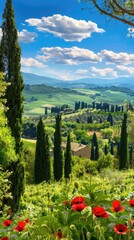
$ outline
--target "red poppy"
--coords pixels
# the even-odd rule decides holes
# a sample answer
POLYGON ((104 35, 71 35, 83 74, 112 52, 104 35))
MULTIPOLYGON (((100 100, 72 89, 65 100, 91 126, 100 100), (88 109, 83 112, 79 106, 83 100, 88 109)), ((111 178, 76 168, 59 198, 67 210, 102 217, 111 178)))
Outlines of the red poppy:
POLYGON ((134 207, 134 199, 130 199, 132 200, 129 200, 129 203, 131 207, 134 207))
POLYGON ((25 219, 25 221, 27 224, 31 222, 30 221, 29 219, 25 219))
POLYGON ((25 230, 26 228, 25 229, 26 222, 18 222, 18 225, 13 229, 16 231, 20 232, 25 230))
POLYGON ((12 221, 8 219, 6 220, 1 224, 6 227, 11 225, 12 221))
POLYGON ((71 201, 71 205, 80 204, 84 203, 84 198, 82 196, 78 196, 76 197, 71 201))
POLYGON ((69 204, 69 201, 67 200, 63 202, 63 206, 64 204, 65 206, 69 204))
POLYGON ((97 206, 93 208, 93 214, 97 217, 108 218, 108 214, 103 207, 97 206))
POLYGON ((63 238, 61 230, 58 230, 57 234, 60 239, 63 238))
POLYGON ((74 204, 72 207, 73 210, 81 212, 86 206, 84 203, 79 203, 81 204, 74 204))
POLYGON ((123 224, 116 224, 114 227, 114 232, 118 234, 122 234, 123 235, 127 233, 128 227, 123 224))
POLYGON ((9 238, 5 236, 5 237, 0 238, 0 240, 11 240, 9 238))
POLYGON ((112 202, 112 206, 114 206, 110 209, 116 212, 120 212, 124 211, 124 207, 123 207, 120 205, 120 201, 118 200, 116 200, 112 202))

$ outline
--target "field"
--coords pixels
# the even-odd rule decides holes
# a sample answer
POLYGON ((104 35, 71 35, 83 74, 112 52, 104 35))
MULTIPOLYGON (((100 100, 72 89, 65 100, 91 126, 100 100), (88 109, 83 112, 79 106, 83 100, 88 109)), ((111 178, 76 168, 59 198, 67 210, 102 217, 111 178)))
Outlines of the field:
POLYGON ((83 101, 87 103, 87 104, 91 104, 94 101, 102 102, 106 102, 112 104, 125 104, 126 102, 130 102, 132 101, 132 97, 129 92, 119 91, 114 91, 106 88, 88 89, 75 89, 66 91, 59 88, 57 88, 57 91, 54 91, 52 87, 43 92, 39 91, 39 89, 36 90, 36 84, 35 87, 34 92, 33 89, 29 91, 25 90, 24 93, 25 102, 24 109, 24 115, 34 116, 43 115, 44 115, 46 105, 48 108, 48 113, 50 113, 50 111, 51 107, 56 105, 60 106, 64 104, 68 104, 73 110, 74 108, 75 102, 79 101, 83 101), (37 99, 36 100, 31 102, 27 101, 33 97, 37 99))

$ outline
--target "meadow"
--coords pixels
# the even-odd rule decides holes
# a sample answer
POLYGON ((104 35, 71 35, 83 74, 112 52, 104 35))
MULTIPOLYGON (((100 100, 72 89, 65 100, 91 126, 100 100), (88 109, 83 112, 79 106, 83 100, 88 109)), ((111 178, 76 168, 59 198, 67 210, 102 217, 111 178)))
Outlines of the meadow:
POLYGON ((86 174, 78 179, 72 175, 68 181, 62 180, 59 182, 53 182, 49 183, 43 182, 38 185, 27 185, 23 196, 21 200, 20 208, 16 215, 11 218, 10 222, 6 223, 7 216, 3 215, 0 220, 2 224, 0 228, 1 232, 0 233, 1 239, 7 240, 10 239, 20 239, 24 240, 28 239, 57 240, 61 239, 68 240, 118 240, 122 239, 127 240, 134 240, 134 234, 133 221, 134 215, 134 187, 133 183, 134 175, 133 171, 121 171, 106 169, 94 177, 90 173, 86 174))
POLYGON ((33 89, 27 90, 25 88, 24 95, 25 100, 31 99, 33 97, 37 98, 37 100, 32 102, 25 101, 24 110, 24 115, 33 116, 44 115, 45 110, 45 106, 48 106, 49 111, 48 111, 50 114, 50 108, 55 105, 60 106, 64 104, 68 104, 73 110, 75 102, 79 101, 83 101, 89 103, 87 104, 91 104, 93 101, 100 102, 105 102, 113 104, 125 104, 126 102, 130 102, 132 101, 132 97, 129 91, 126 90, 126 92, 122 91, 122 89, 117 89, 118 91, 111 90, 107 88, 85 89, 81 89, 63 90, 59 88, 56 89, 51 87, 47 88, 44 84, 44 91, 41 91, 38 87, 37 89, 37 85, 34 85, 33 89))

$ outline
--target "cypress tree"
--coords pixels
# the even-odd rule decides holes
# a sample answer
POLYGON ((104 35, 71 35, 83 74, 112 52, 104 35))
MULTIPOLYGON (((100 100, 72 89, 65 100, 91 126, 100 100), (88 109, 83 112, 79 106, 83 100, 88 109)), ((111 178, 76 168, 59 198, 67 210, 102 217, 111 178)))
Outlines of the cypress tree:
POLYGON ((71 146, 70 133, 69 131, 67 138, 67 142, 65 155, 65 159, 64 172, 64 176, 65 178, 69 178, 69 176, 71 173, 71 167, 72 159, 71 146))
POLYGON ((91 160, 95 160, 95 153, 94 144, 92 142, 91 149, 91 154, 90 158, 91 160))
POLYGON ((92 138, 92 143, 93 147, 92 145, 91 150, 92 153, 91 154, 94 152, 94 155, 92 155, 94 157, 91 157, 95 160, 98 160, 99 156, 99 151, 97 137, 95 131, 92 138))
POLYGON ((120 143, 119 158, 119 169, 122 170, 127 168, 128 167, 127 165, 128 157, 128 153, 127 138, 127 115, 125 112, 123 122, 122 121, 121 133, 120 143))
POLYGON ((34 182, 37 184, 41 183, 42 181, 46 181, 50 180, 50 164, 49 149, 49 145, 48 136, 46 135, 44 126, 42 118, 40 117, 39 121, 37 125, 37 136, 36 147, 35 156, 34 173, 34 182))
POLYGON ((105 155, 109 154, 108 153, 108 148, 107 144, 105 144, 104 151, 105 155))
POLYGON ((129 151, 129 162, 130 168, 133 168, 133 146, 131 144, 129 151))
POLYGON ((20 198, 24 188, 24 167, 21 161, 22 146, 21 139, 22 116, 23 108, 23 100, 22 93, 24 85, 23 86, 23 81, 20 70, 21 51, 18 43, 18 39, 16 26, 14 19, 14 11, 12 5, 12 0, 6 0, 6 3, 3 15, 2 32, 2 37, 0 51, 1 56, 0 57, 0 63, 1 67, 4 71, 4 80, 7 84, 8 82, 4 97, 5 97, 6 101, 5 103, 6 109, 5 113, 7 118, 8 125, 11 129, 11 133, 15 140, 15 151, 18 156, 18 161, 11 162, 11 163, 7 170, 12 172, 10 176, 11 188, 12 199, 6 202, 10 205, 13 211, 17 210, 19 206, 20 198))
POLYGON ((51 179, 50 163, 50 154, 49 139, 48 134, 46 134, 45 145, 45 156, 46 162, 45 160, 46 163, 44 175, 45 176, 45 180, 48 181, 51 179))
POLYGON ((111 142, 110 147, 110 151, 111 155, 114 155, 114 147, 113 142, 111 142))
POLYGON ((20 64, 21 58, 21 52, 20 47, 18 43, 18 38, 16 26, 14 18, 14 11, 12 5, 12 0, 7 0, 6 3, 3 15, 3 19, 2 30, 3 33, 1 43, 2 51, 2 55, 4 66, 5 76, 5 80, 8 84, 9 83, 6 89, 5 97, 7 101, 6 100, 6 105, 7 109, 6 114, 8 120, 8 124, 11 129, 12 136, 15 138, 15 145, 16 143, 15 149, 17 154, 21 154, 21 132, 22 120, 23 104, 23 100, 22 93, 24 86, 23 81, 20 70, 21 66, 20 64))
POLYGON ((62 145, 61 134, 61 116, 59 113, 56 117, 56 127, 54 135, 54 164, 53 168, 54 172, 54 178, 57 182, 58 181, 62 178, 63 167, 63 163, 62 148, 61 143, 62 145))
POLYGON ((4 72, 4 68, 3 55, 1 41, 0 43, 0 72, 4 72))

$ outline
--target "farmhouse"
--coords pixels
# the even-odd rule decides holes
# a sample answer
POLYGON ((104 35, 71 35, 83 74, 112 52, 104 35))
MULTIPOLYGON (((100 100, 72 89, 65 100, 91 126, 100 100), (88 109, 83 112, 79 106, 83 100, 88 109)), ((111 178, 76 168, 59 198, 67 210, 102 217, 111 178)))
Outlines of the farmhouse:
MULTIPOLYGON (((71 142, 71 147, 72 155, 77 156, 81 158, 90 158, 90 147, 86 145, 79 143, 71 142)), ((66 148, 66 143, 63 143, 62 146, 62 147, 65 152, 66 148)))

